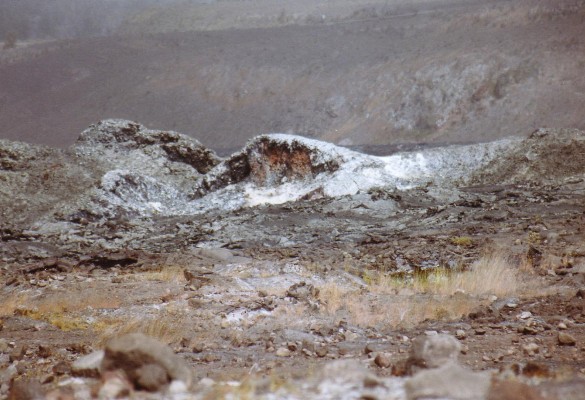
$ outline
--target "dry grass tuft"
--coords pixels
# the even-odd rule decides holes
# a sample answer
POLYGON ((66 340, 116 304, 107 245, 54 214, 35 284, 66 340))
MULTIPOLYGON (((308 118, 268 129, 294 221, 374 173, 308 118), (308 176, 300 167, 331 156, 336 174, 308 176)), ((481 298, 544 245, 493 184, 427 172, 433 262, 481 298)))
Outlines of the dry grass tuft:
POLYGON ((137 273, 133 275, 136 281, 155 281, 162 282, 183 283, 187 281, 184 275, 184 267, 173 265, 171 266, 160 266, 160 268, 156 270, 137 273))
POLYGON ((452 320, 468 314, 485 302, 486 295, 495 295, 500 297, 518 294, 530 285, 521 285, 518 269, 502 253, 494 253, 478 260, 467 270, 454 270, 439 268, 416 274, 408 279, 388 276, 381 273, 376 275, 369 270, 365 280, 368 285, 368 291, 350 291, 330 282, 320 288, 320 299, 323 305, 321 310, 324 314, 334 316, 339 313, 345 313, 352 323, 365 327, 382 324, 393 327, 411 327, 426 319, 439 320, 452 320))
POLYGON ((319 288, 319 298, 323 304, 326 311, 330 314, 334 314, 341 308, 345 305, 345 297, 348 293, 348 289, 342 289, 337 283, 329 282, 319 288))
POLYGON ((8 296, 4 297, 0 300, 0 317, 5 316, 12 316, 18 308, 21 308, 22 306, 30 303, 30 295, 27 293, 20 292, 18 293, 12 293, 8 296))
POLYGON ((513 267, 508 258, 498 253, 495 253, 484 257, 475 262, 468 270, 453 270, 445 268, 438 268, 415 274, 412 278, 400 280, 394 277, 390 277, 380 274, 369 287, 372 292, 381 293, 395 292, 404 289, 410 289, 415 293, 446 295, 451 295, 457 292, 463 292, 470 295, 477 295, 492 294, 498 296, 504 296, 517 293, 521 287, 518 276, 518 269, 513 267))
POLYGON ((18 315, 30 318, 35 320, 47 322, 63 331, 82 330, 86 329, 90 326, 86 319, 78 315, 82 311, 86 310, 90 308, 97 309, 114 309, 120 307, 120 301, 106 294, 94 292, 86 293, 52 293, 33 298, 27 293, 15 293, 0 300, 0 316, 5 316, 18 315))
POLYGON ((93 329, 100 334, 96 344, 103 345, 112 338, 129 333, 142 333, 157 339, 168 344, 181 340, 185 332, 184 326, 176 316, 161 312, 159 315, 149 318, 133 318, 129 320, 115 319, 104 319, 93 325, 93 329))

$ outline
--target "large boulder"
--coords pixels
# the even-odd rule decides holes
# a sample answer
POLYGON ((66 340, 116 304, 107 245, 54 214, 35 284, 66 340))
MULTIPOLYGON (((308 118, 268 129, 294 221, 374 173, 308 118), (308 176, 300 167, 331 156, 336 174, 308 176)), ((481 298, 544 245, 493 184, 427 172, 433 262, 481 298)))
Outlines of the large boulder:
POLYGON ((178 356, 166 345, 155 339, 139 333, 132 333, 113 339, 107 343, 101 367, 103 373, 110 371, 123 370, 136 388, 153 391, 159 390, 171 381, 176 380, 184 382, 188 387, 191 383, 192 377, 190 368, 182 358, 178 356))
POLYGON ((422 370, 405 382, 405 388, 408 400, 429 399, 472 400, 485 400, 489 392, 491 381, 491 373, 487 372, 476 372, 470 371, 459 365, 454 361, 449 361, 438 368, 422 370))
POLYGON ((450 362, 456 362, 461 349, 461 345, 457 339, 450 335, 443 334, 428 336, 420 336, 414 339, 412 344, 409 362, 411 366, 422 368, 438 368, 450 362))
MULTIPOLYGON (((74 147, 78 154, 89 155, 108 154, 114 163, 121 163, 126 166, 133 162, 130 157, 151 159, 155 164, 162 164, 169 168, 179 168, 183 163, 201 174, 205 174, 212 168, 219 163, 220 159, 213 151, 205 147, 197 140, 186 135, 171 131, 164 131, 150 130, 139 124, 131 121, 110 119, 98 122, 81 133, 74 147)), ((144 165, 147 169, 153 169, 148 165, 144 165)))

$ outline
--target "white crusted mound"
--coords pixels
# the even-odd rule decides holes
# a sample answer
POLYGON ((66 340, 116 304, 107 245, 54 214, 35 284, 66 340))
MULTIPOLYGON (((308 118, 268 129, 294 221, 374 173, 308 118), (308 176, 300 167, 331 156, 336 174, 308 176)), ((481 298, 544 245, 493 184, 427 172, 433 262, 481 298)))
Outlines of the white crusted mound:
POLYGON ((385 157, 377 157, 356 152, 328 143, 293 135, 271 134, 259 136, 250 141, 244 149, 217 165, 201 179, 199 198, 188 200, 185 191, 169 182, 160 182, 152 177, 142 176, 142 171, 112 171, 104 177, 101 187, 101 197, 118 209, 123 208, 143 214, 155 213, 165 215, 196 214, 215 209, 231 210, 264 204, 279 204, 306 198, 347 196, 376 187, 405 189, 432 184, 447 186, 464 183, 473 172, 490 162, 514 141, 506 140, 484 144, 445 147, 414 152, 401 153, 385 157))

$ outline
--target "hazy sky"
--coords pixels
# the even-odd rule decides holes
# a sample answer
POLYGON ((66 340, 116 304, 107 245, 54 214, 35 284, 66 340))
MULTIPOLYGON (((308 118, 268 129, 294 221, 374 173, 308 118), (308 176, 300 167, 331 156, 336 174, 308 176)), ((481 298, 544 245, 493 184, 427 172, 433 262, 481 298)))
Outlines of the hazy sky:
POLYGON ((172 3, 182 2, 186 0, 0 0, 0 36, 4 37, 8 34, 14 34, 20 39, 55 38, 67 38, 85 36, 97 36, 115 33, 124 20, 130 16, 149 7, 166 5, 172 3))

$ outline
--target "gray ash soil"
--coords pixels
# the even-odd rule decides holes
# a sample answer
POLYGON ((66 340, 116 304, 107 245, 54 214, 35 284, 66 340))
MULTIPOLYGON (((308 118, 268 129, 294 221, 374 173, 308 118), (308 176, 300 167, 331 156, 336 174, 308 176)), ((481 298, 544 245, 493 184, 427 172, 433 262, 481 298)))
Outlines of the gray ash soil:
MULTIPOLYGON (((308 183, 343 170, 339 165, 313 176, 311 170, 321 158, 311 141, 287 148, 278 136, 253 142, 234 158, 219 159, 196 142, 178 134, 150 130, 124 121, 107 121, 86 131, 74 148, 59 150, 5 141, 0 146, 2 221, 0 248, 2 281, 0 364, 15 374, 1 384, 6 397, 10 379, 39 379, 44 391, 68 390, 83 399, 82 387, 95 394, 101 381, 84 377, 80 387, 70 381, 72 361, 103 346, 111 338, 127 332, 142 331, 169 344, 192 367, 195 383, 184 396, 211 398, 227 395, 278 398, 361 398, 374 389, 363 383, 341 394, 332 394, 331 377, 326 375, 334 360, 357 360, 379 379, 376 393, 381 397, 406 398, 400 386, 410 379, 406 361, 415 336, 446 332, 458 337, 463 346, 459 361, 469 369, 495 371, 490 398, 510 399, 531 393, 546 399, 578 399, 585 382, 585 254, 583 224, 585 217, 585 170, 582 158, 585 133, 577 130, 538 130, 526 139, 509 141, 497 157, 460 179, 423 182, 406 189, 386 184, 336 198, 317 192, 297 201, 232 209, 223 207, 230 202, 226 188, 212 188, 198 200, 178 198, 185 206, 213 195, 217 205, 187 216, 137 207, 138 202, 161 201, 160 188, 191 188, 221 170, 229 188, 263 177, 256 185, 279 188, 286 176, 308 183), (482 258, 500 255, 518 280, 518 289, 497 296, 485 281, 474 290, 433 292, 430 287, 417 288, 404 282, 429 280, 435 270, 473 269, 482 258), (106 189, 102 177, 123 167, 127 178, 106 189), (119 204, 110 193, 140 193, 119 204), (262 166, 258 171, 245 162, 252 160, 262 166), (380 367, 379 353, 391 360, 380 367), (257 143, 263 144, 264 154, 255 153, 257 143), (570 343, 559 342, 566 332, 570 343), (152 173, 151 180, 140 178, 152 173)), ((457 148, 447 147, 402 154, 408 160, 412 155, 446 157, 457 153, 457 148)), ((164 393, 136 394, 164 399, 164 393)), ((483 147, 467 147, 469 154, 483 147)))

